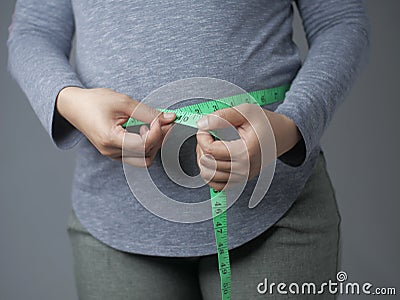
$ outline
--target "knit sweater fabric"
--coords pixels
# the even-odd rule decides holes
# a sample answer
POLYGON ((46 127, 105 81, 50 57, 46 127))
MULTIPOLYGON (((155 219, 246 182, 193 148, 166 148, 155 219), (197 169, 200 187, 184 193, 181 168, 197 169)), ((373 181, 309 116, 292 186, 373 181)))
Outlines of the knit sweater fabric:
MULTIPOLYGON (((263 107, 287 116, 295 122, 302 136, 302 141, 277 161, 274 178, 267 194, 257 207, 248 209, 248 200, 257 177, 250 181, 239 199, 227 212, 230 249, 237 247, 256 237, 269 228, 290 209, 311 174, 320 150, 320 140, 334 113, 351 87, 362 64, 369 45, 369 25, 363 3, 358 0, 228 0, 173 0, 169 1, 85 0, 18 0, 9 33, 9 70, 24 91, 38 117, 57 147, 64 149, 77 147, 77 158, 72 195, 73 208, 82 224, 93 236, 111 247, 127 252, 161 256, 186 257, 216 253, 212 220, 195 223, 179 223, 166 220, 152 214, 137 201, 128 186, 121 163, 101 155, 85 136, 59 115, 55 108, 55 101, 60 90, 69 85, 87 88, 106 87, 128 95, 139 101, 156 89, 172 81, 193 77, 211 77, 229 81, 248 91, 252 91, 292 83, 284 101, 263 107), (305 61, 301 62, 298 49, 292 39, 293 4, 298 6, 310 48, 305 61), (76 39, 74 67, 69 60, 74 35, 76 39)), ((158 155, 150 169, 154 181, 174 194, 177 201, 204 201, 209 195, 207 186, 195 189, 188 189, 174 185, 163 172, 158 155)), ((185 161, 190 165, 196 165, 193 148, 185 161)))

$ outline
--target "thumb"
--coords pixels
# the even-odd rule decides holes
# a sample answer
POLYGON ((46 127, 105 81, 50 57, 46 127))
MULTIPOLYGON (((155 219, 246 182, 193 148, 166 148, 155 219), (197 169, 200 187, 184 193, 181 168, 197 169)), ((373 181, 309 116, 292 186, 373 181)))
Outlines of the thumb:
POLYGON ((130 101, 127 101, 125 106, 124 107, 124 113, 135 119, 146 123, 149 124, 161 114, 161 112, 133 99, 130 99, 130 101))
POLYGON ((175 119, 176 118, 176 114, 172 112, 164 112, 160 115, 159 119, 161 127, 162 126, 172 123, 175 119))
POLYGON ((227 108, 219 110, 202 118, 197 123, 198 128, 202 130, 210 130, 229 127, 229 124, 237 127, 247 122, 245 117, 240 113, 240 111, 233 107, 227 108))

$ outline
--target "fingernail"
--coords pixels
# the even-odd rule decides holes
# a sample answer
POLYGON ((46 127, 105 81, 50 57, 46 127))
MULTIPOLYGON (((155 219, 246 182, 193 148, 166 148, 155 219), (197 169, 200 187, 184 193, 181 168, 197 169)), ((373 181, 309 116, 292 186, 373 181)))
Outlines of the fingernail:
POLYGON ((170 119, 171 118, 175 117, 175 114, 173 113, 168 112, 164 112, 163 114, 164 118, 170 119))
POLYGON ((197 121, 197 125, 199 129, 207 129, 208 127, 208 118, 206 117, 203 118, 197 121))

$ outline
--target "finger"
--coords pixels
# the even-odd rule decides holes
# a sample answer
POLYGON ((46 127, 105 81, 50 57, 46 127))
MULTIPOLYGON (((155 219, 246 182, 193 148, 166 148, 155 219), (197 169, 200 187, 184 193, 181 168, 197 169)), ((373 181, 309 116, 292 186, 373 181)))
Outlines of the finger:
POLYGON ((208 156, 207 161, 212 161, 208 166, 204 166, 201 162, 203 158, 208 155, 204 155, 201 149, 198 145, 196 148, 197 160, 200 170, 200 174, 203 179, 208 183, 209 181, 222 182, 231 182, 235 183, 243 181, 247 179, 247 173, 234 173, 227 171, 221 171, 216 169, 218 162, 209 157, 208 156))
POLYGON ((212 170, 215 169, 221 172, 225 172, 245 178, 249 177, 248 176, 249 170, 249 165, 246 164, 246 161, 242 162, 236 161, 216 160, 210 155, 203 153, 200 146, 198 146, 197 156, 198 160, 197 162, 200 168, 207 168, 212 170))
MULTIPOLYGON (((124 151, 131 152, 135 152, 144 153, 144 147, 143 142, 141 136, 135 133, 131 133, 119 126, 115 126, 114 129, 107 135, 109 136, 107 144, 107 148, 112 148, 120 153, 124 147, 124 151)), ((145 129, 140 129, 143 130, 145 129)))
POLYGON ((112 147, 106 147, 100 146, 95 148, 99 151, 101 155, 108 157, 113 158, 121 156, 121 149, 119 149, 112 147))
POLYGON ((123 147, 122 151, 122 155, 125 157, 142 157, 146 156, 145 153, 145 147, 141 137, 137 134, 134 134, 130 133, 125 135, 123 147))
POLYGON ((144 168, 149 167, 151 164, 153 159, 150 157, 125 157, 125 155, 122 159, 123 162, 135 167, 139 167, 144 168))
POLYGON ((200 119, 197 123, 198 128, 202 130, 210 130, 229 127, 229 123, 234 126, 237 127, 245 123, 247 121, 244 117, 236 108, 232 107, 233 108, 228 108, 219 110, 200 119))
POLYGON ((157 151, 162 142, 163 136, 159 120, 157 118, 155 121, 151 123, 150 128, 150 130, 143 135, 142 138, 144 142, 145 150, 146 153, 150 153, 155 149, 157 151))
POLYGON ((166 125, 161 126, 162 134, 164 138, 166 137, 169 132, 175 124, 173 122, 172 124, 166 125))
POLYGON ((139 132, 141 136, 145 135, 149 130, 149 129, 146 125, 142 125, 140 128, 139 132))
MULTIPOLYGON (((212 171, 212 173, 212 174, 207 176, 207 179, 204 175, 204 166, 201 165, 200 160, 204 153, 199 145, 196 145, 197 163, 200 171, 200 175, 206 183, 207 185, 208 183, 212 177, 212 176, 215 171, 216 170, 212 171)), ((209 172, 211 172, 211 171, 207 171, 206 175, 209 172)), ((215 165, 214 166, 215 168, 215 165)))
POLYGON ((160 125, 163 126, 171 123, 175 120, 176 116, 175 113, 171 112, 165 112, 161 114, 160 114, 158 118, 160 122, 160 125))
POLYGON ((129 98, 124 102, 124 106, 122 108, 123 112, 135 119, 149 124, 161 114, 161 112, 133 99, 129 98))
POLYGON ((227 185, 225 183, 209 182, 208 183, 208 184, 210 187, 216 191, 220 191, 224 189, 227 185))
POLYGON ((206 131, 199 130, 196 135, 197 141, 197 143, 201 148, 205 154, 209 154, 215 158, 216 159, 226 160, 230 160, 230 158, 229 151, 225 145, 225 142, 219 141, 215 141, 213 137, 206 131))
POLYGON ((215 158, 215 159, 222 160, 230 160, 231 158, 229 151, 229 150, 226 145, 226 142, 220 141, 215 141, 213 137, 207 132, 205 131, 199 130, 196 135, 198 144, 202 149, 205 154, 209 154, 215 158))
POLYGON ((209 132, 201 130, 198 130, 196 134, 197 143, 201 146, 203 150, 210 145, 215 141, 214 139, 209 132))
POLYGON ((203 167, 201 170, 200 174, 203 179, 207 182, 209 181, 219 183, 226 183, 230 182, 231 183, 236 183, 241 182, 246 180, 246 177, 228 172, 219 171, 214 169, 211 169, 203 167))
POLYGON ((200 146, 197 143, 196 148, 196 153, 197 163, 199 167, 200 169, 201 167, 201 163, 200 161, 202 154, 203 156, 203 152, 200 146))
POLYGON ((220 182, 212 180, 207 182, 207 183, 209 186, 217 191, 219 191, 223 189, 228 189, 233 187, 238 184, 239 184, 244 181, 246 181, 246 178, 242 177, 240 177, 237 181, 231 180, 230 180, 226 182, 220 182))
POLYGON ((215 160, 211 155, 207 154, 200 156, 199 164, 201 164, 201 166, 208 168, 212 168, 216 166, 216 169, 220 171, 229 172, 231 172, 232 164, 236 163, 229 160, 215 160))

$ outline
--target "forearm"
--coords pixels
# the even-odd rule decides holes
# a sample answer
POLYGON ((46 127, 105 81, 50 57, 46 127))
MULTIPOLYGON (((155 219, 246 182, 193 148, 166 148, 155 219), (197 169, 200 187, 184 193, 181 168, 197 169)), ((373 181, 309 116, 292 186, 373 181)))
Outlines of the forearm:
POLYGON ((338 1, 338 3, 319 0, 314 1, 298 0, 299 8, 303 21, 310 47, 309 52, 303 65, 291 85, 290 89, 286 94, 285 101, 274 111, 288 117, 295 123, 301 134, 304 147, 304 158, 302 162, 306 162, 310 154, 320 142, 320 140, 337 108, 342 102, 355 80, 367 52, 369 44, 369 30, 367 17, 360 1, 356 0, 338 1))
POLYGON ((46 130, 50 135, 57 146, 64 148, 72 147, 79 139, 80 135, 72 126, 57 114, 55 110, 55 101, 60 90, 66 86, 83 86, 69 62, 69 56, 74 28, 71 4, 69 0, 63 0, 52 2, 33 0, 18 0, 8 38, 8 69, 26 95, 35 112, 46 130))

